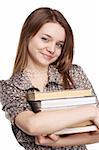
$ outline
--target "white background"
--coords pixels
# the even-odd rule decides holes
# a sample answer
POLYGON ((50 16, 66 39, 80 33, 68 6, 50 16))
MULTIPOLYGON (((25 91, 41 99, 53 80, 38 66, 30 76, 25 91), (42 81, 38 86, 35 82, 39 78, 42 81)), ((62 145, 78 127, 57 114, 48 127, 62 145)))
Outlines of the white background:
MULTIPOLYGON (((1 0, 0 3, 0 80, 3 79, 7 79, 11 76, 15 56, 20 33, 23 24, 26 18, 34 9, 39 7, 42 6, 46 6, 54 8, 60 10, 64 15, 66 17, 72 28, 74 33, 75 43, 75 48, 74 63, 81 65, 87 75, 92 83, 96 93, 99 98, 98 83, 99 85, 99 72, 98 61, 99 57, 98 53, 99 47, 98 43, 99 27, 98 12, 99 14, 98 5, 98 0, 74 0, 76 1, 70 0, 19 0, 13 1, 15 0, 1 0)), ((0 149, 4 150, 8 149, 13 150, 23 150, 23 148, 18 145, 18 144, 14 137, 10 128, 9 120, 5 119, 4 113, 1 109, 1 104, 0 106, 0 149)), ((99 148, 99 144, 92 144, 87 146, 89 150, 98 150, 99 148)))

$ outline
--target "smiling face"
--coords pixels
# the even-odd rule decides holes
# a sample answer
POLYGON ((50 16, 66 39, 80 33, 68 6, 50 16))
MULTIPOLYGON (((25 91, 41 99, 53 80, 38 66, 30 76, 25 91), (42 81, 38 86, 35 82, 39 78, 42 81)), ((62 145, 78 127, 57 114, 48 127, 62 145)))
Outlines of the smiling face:
POLYGON ((60 24, 56 23, 47 23, 43 25, 34 37, 31 38, 28 45, 28 65, 32 65, 46 67, 57 60, 61 53, 65 40, 65 31, 64 29, 60 24))

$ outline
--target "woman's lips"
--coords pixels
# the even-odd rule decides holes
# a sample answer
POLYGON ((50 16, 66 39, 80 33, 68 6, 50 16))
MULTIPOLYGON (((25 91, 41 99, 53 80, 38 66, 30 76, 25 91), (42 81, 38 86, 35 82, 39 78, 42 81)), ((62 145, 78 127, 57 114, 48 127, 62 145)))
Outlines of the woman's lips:
POLYGON ((52 59, 54 56, 48 54, 42 53, 41 53, 44 57, 45 58, 52 59))

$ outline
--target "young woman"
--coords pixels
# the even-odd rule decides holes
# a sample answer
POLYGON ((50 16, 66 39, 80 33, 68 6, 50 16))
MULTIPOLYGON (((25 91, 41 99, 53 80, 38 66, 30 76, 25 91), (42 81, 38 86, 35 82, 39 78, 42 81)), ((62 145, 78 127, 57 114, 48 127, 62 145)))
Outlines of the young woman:
POLYGON ((2 105, 7 117, 11 123, 13 132, 18 142, 27 150, 86 150, 85 144, 99 142, 99 136, 98 132, 88 133, 82 133, 70 135, 63 137, 57 136, 53 133, 64 128, 69 127, 74 124, 89 120, 93 121, 96 126, 99 127, 99 111, 97 107, 92 105, 90 106, 82 106, 77 108, 73 108, 66 110, 65 109, 61 110, 43 111, 45 112, 34 113, 31 108, 26 99, 26 95, 29 90, 35 91, 55 91, 67 89, 87 89, 92 88, 91 84, 80 66, 74 65, 72 64, 73 56, 73 49, 74 45, 72 29, 65 18, 59 11, 44 7, 37 9, 30 14, 24 23, 20 37, 17 53, 14 66, 13 74, 9 80, 4 80, 0 81, 0 86, 1 92, 0 96, 2 105), (36 136, 36 142, 34 141, 36 136))

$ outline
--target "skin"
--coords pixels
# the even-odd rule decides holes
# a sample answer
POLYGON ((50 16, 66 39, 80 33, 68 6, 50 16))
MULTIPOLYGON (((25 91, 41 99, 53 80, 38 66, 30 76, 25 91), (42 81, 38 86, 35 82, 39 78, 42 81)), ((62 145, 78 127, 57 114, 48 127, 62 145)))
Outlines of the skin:
POLYGON ((63 27, 61 27, 61 25, 57 23, 48 23, 44 24, 35 36, 31 39, 30 40, 28 48, 29 53, 28 58, 28 66, 26 67, 31 67, 29 68, 33 69, 37 67, 38 71, 41 71, 45 69, 45 71, 47 67, 48 69, 49 64, 50 64, 57 60, 61 53, 63 45, 64 45, 65 38, 66 34, 65 36, 65 31, 63 27))
POLYGON ((78 145, 87 144, 98 143, 99 141, 99 130, 98 130, 94 132, 85 133, 81 133, 65 136, 67 137, 59 137, 55 135, 49 135, 49 137, 39 136, 37 140, 38 140, 37 143, 37 144, 42 145, 55 147, 59 148, 57 147, 67 146, 78 145))
MULTIPOLYGON (((98 131, 96 134, 96 132, 92 134, 88 133, 76 134, 70 135, 63 138, 58 136, 54 135, 54 131, 55 132, 62 129, 66 127, 70 127, 71 125, 75 124, 89 120, 93 121, 99 129, 99 109, 94 106, 80 106, 82 107, 68 109, 67 111, 66 109, 60 110, 56 110, 40 112, 36 114, 31 111, 24 111, 17 115, 15 119, 15 124, 22 130, 26 133, 30 135, 35 135, 37 140, 37 143, 42 145, 46 145, 56 147, 72 145, 86 144, 95 142, 99 142, 99 136, 98 131)), ((34 85, 42 91, 44 87, 45 83, 47 83, 48 77, 47 73, 48 67, 51 63, 57 60, 61 53, 63 45, 64 45, 65 38, 66 36, 64 28, 59 24, 57 23, 45 23, 40 29, 36 35, 30 39, 28 47, 28 64, 26 69, 29 69, 33 71, 37 75, 33 78, 29 77, 32 84, 34 85)))
POLYGON ((47 23, 45 24, 44 24, 35 36, 30 39, 28 47, 28 63, 27 67, 30 71, 33 70, 33 74, 35 74, 35 77, 33 78, 29 77, 31 82, 36 87, 41 91, 43 91, 43 89, 48 80, 48 76, 47 73, 49 64, 50 64, 57 60, 61 53, 63 45, 64 45, 65 37, 66 36, 65 31, 63 27, 61 27, 61 25, 57 23, 47 23), (60 36, 57 36, 58 35, 60 36))

